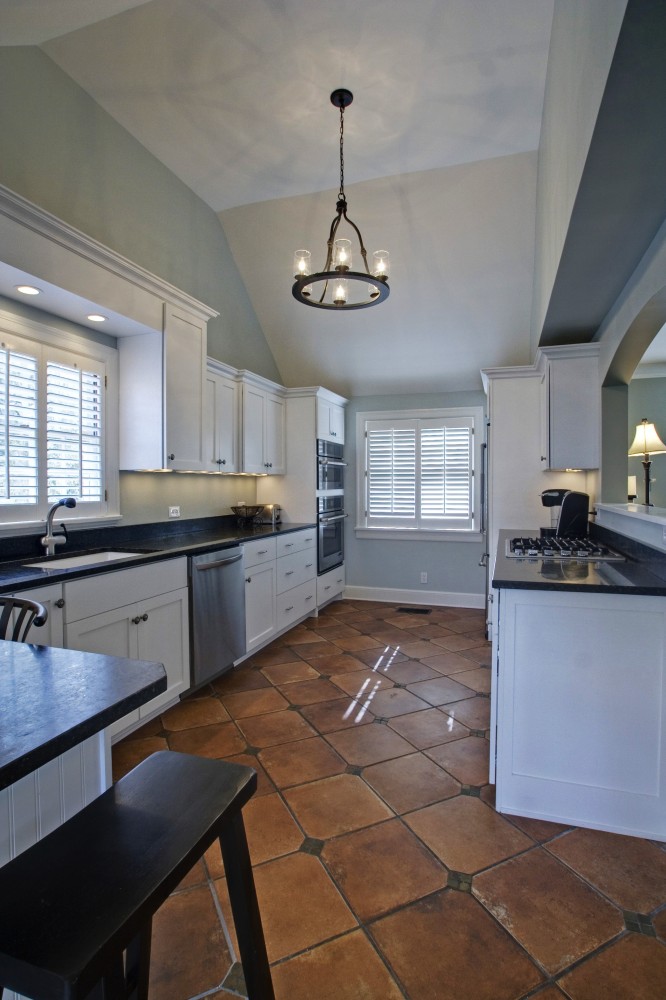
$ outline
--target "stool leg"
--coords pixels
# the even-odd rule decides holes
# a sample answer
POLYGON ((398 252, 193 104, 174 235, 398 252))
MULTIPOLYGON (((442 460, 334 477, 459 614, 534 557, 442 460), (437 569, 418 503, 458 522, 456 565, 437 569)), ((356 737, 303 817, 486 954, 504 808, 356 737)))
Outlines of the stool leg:
POLYGON ((152 919, 149 919, 129 945, 126 952, 125 965, 126 995, 128 1000, 148 1000, 148 994, 152 929, 152 919))
POLYGON ((245 981, 248 992, 248 1000, 274 1000, 274 993, 268 960, 242 815, 239 812, 230 819, 226 817, 220 833, 220 842, 232 911, 238 940, 245 981))

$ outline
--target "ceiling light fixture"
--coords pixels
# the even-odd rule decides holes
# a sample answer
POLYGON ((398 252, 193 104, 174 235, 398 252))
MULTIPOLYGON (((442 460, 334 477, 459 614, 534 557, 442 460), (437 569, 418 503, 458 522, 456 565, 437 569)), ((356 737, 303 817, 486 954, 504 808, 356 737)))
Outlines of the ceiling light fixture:
POLYGON ((24 295, 35 296, 40 294, 41 290, 34 286, 24 284, 15 286, 17 291, 24 295))
POLYGON ((348 310, 364 308, 380 303, 388 297, 389 255, 388 251, 374 251, 372 271, 368 264, 367 253, 360 230, 347 214, 347 203, 344 190, 344 110, 352 103, 353 95, 348 89, 336 89, 330 96, 331 103, 340 110, 340 186, 335 216, 331 224, 327 245, 326 261, 322 272, 310 273, 311 253, 306 250, 297 250, 294 255, 295 280, 291 291, 296 300, 313 307, 340 310, 348 310), (357 235, 365 272, 352 270, 352 240, 336 236, 343 217, 357 235))
POLYGON ((94 313, 88 315, 87 318, 90 322, 101 323, 106 322, 107 317, 103 315, 94 313))

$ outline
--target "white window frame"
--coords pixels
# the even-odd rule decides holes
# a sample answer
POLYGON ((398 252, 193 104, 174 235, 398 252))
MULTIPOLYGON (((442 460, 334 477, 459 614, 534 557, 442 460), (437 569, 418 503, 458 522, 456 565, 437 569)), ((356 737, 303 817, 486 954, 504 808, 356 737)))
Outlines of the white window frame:
MULTIPOLYGON (((103 416, 104 436, 104 459, 103 478, 104 500, 89 505, 82 503, 75 508, 67 510, 66 521, 69 526, 91 527, 97 524, 104 524, 120 519, 119 500, 118 422, 118 353, 116 349, 71 331, 59 330, 41 322, 0 310, 0 343, 15 351, 35 354, 40 358, 45 350, 61 361, 79 364, 91 363, 95 366, 103 366, 106 379, 103 416)), ((44 468, 39 468, 40 492, 38 503, 20 506, 0 504, 0 537, 28 533, 35 529, 42 529, 50 505, 42 488, 45 483, 44 468)), ((42 454, 46 429, 39 428, 39 447, 42 454)), ((40 397, 39 406, 42 414, 44 403, 40 397)))
POLYGON ((485 424, 483 407, 479 406, 414 410, 370 411, 359 412, 356 417, 357 495, 357 505, 355 535, 359 538, 382 538, 388 540, 416 540, 420 541, 447 540, 478 542, 482 538, 481 527, 481 464, 483 439, 485 424), (451 421, 453 425, 460 418, 468 419, 472 422, 473 436, 471 482, 473 511, 471 525, 459 528, 449 526, 442 528, 427 526, 407 526, 387 523, 383 525, 370 524, 367 514, 367 465, 366 432, 368 422, 380 421, 388 425, 412 422, 442 422, 451 421))

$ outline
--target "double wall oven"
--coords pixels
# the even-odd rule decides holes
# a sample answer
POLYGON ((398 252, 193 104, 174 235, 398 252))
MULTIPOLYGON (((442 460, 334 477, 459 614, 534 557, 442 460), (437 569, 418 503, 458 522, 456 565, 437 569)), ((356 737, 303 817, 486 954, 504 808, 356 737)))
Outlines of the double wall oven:
POLYGON ((344 523, 347 516, 344 507, 344 481, 346 465, 343 456, 343 445, 319 439, 317 443, 317 524, 318 546, 318 574, 323 574, 344 562, 344 523))

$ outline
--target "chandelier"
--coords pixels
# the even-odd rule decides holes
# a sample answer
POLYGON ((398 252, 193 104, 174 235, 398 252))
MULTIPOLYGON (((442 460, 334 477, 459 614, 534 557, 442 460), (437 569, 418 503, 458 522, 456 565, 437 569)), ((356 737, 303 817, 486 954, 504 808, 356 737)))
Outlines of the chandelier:
POLYGON ((327 244, 326 262, 322 271, 311 273, 311 253, 307 250, 297 250, 294 255, 295 280, 292 289, 293 296, 301 303, 318 308, 341 310, 361 309, 380 303, 388 297, 389 255, 388 251, 374 251, 372 269, 368 265, 367 253, 360 230, 347 214, 347 203, 344 190, 344 110, 352 103, 353 95, 348 89, 336 89, 330 96, 331 103, 340 110, 340 186, 336 208, 336 214, 331 224, 327 244), (365 271, 353 270, 353 257, 352 240, 338 237, 338 229, 343 217, 359 239, 359 249, 365 271))

